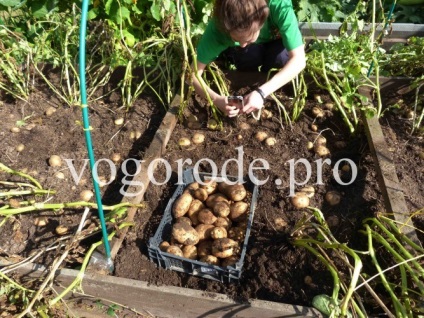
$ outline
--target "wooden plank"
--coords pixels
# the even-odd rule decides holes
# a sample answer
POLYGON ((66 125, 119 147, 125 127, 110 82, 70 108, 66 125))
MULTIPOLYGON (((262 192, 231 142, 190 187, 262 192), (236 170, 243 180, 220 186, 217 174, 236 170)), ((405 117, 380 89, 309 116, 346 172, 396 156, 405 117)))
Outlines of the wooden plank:
MULTIPOLYGON (((150 165, 155 171, 158 162, 156 159, 160 158, 165 152, 166 146, 175 127, 177 122, 177 115, 180 104, 180 96, 176 95, 163 119, 161 124, 156 132, 152 141, 145 153, 140 166, 141 170, 132 180, 134 184, 141 184, 144 186, 140 189, 141 185, 130 185, 126 191, 128 194, 134 194, 134 196, 126 196, 123 198, 123 202, 129 202, 133 204, 139 204, 143 199, 145 193, 150 183, 147 172, 150 165)), ((117 238, 112 241, 111 254, 112 259, 114 260, 125 238, 128 228, 127 226, 118 233, 117 238)), ((126 222, 132 222, 136 213, 138 208, 133 207, 128 209, 127 213, 126 222)))
MULTIPOLYGON (((367 138, 376 167, 377 175, 377 180, 384 199, 384 201, 387 212, 393 213, 395 220, 400 223, 398 226, 401 232, 418 245, 421 246, 420 240, 418 238, 414 227, 413 226, 405 200, 405 194, 398 179, 395 166, 381 127, 378 119, 375 115, 373 118, 366 118, 365 114, 363 114, 367 138)), ((368 98, 368 100, 371 100, 369 90, 364 89, 360 89, 360 93, 368 98)))
MULTIPOLYGON (((85 295, 94 296, 93 301, 100 298, 121 304, 143 313, 149 313, 156 317, 169 317, 175 318, 179 317, 192 318, 206 317, 210 318, 219 317, 269 318, 274 317, 323 317, 317 310, 307 307, 253 299, 246 303, 236 302, 223 294, 172 286, 157 286, 151 285, 146 282, 123 278, 90 273, 86 273, 82 282, 82 289, 85 295)), ((67 286, 76 278, 78 271, 69 269, 60 269, 55 278, 55 286, 60 291, 67 286)), ((29 264, 18 272, 24 280, 42 276, 46 268, 39 265, 29 264)), ((83 297, 76 294, 69 293, 67 299, 71 301, 83 297)))

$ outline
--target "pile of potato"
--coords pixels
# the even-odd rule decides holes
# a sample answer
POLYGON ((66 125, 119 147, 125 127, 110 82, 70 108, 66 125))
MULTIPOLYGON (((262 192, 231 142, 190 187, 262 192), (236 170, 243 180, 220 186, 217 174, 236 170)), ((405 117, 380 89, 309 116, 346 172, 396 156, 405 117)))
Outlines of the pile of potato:
POLYGON ((201 184, 196 182, 189 184, 175 202, 172 209, 174 221, 171 240, 162 242, 159 247, 163 251, 182 257, 224 267, 233 265, 239 260, 242 243, 245 237, 249 213, 249 203, 247 203, 247 191, 242 184, 230 185, 224 182, 218 183, 209 179, 201 184))

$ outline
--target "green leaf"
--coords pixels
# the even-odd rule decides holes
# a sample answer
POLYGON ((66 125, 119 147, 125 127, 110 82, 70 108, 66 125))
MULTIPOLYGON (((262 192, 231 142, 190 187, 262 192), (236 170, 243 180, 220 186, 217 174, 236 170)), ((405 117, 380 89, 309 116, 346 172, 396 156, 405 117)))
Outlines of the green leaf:
POLYGON ((171 6, 171 1, 169 0, 163 0, 163 1, 162 3, 165 10, 165 11, 169 11, 169 10, 171 6))
POLYGON ((114 1, 115 0, 107 0, 105 4, 105 11, 107 15, 112 15, 111 12, 112 5, 114 1))
POLYGON ((118 23, 122 23, 125 20, 129 20, 130 18, 130 12, 126 7, 122 7, 121 6, 120 11, 118 14, 118 20, 117 18, 118 23))
POLYGON ((92 20, 96 18, 98 16, 99 12, 99 8, 94 8, 90 10, 89 10, 87 14, 87 18, 88 20, 92 20))
POLYGON ((155 20, 159 21, 161 20, 160 11, 160 5, 159 5, 155 3, 153 4, 152 5, 150 9, 152 15, 155 20))
POLYGON ((5 7, 9 7, 18 6, 16 5, 22 4, 20 3, 24 1, 18 0, 0 0, 0 5, 7 6, 5 7))

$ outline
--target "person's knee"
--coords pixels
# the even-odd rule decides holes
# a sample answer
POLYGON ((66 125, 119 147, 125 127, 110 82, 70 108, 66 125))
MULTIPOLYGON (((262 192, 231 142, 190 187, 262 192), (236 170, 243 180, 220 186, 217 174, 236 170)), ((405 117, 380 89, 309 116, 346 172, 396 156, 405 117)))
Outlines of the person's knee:
POLYGON ((261 70, 264 72, 268 72, 271 68, 277 68, 277 69, 281 68, 288 62, 289 58, 288 52, 284 47, 282 43, 281 39, 270 42, 266 44, 266 49, 264 61, 264 64, 261 70))

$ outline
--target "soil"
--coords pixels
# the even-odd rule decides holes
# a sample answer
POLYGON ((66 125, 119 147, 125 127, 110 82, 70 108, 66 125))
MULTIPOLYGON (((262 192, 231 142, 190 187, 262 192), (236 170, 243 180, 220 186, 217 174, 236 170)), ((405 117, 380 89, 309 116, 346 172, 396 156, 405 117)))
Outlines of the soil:
MULTIPOLYGON (((315 295, 332 293, 332 279, 325 267, 305 250, 293 247, 291 234, 297 222, 310 213, 305 210, 296 210, 290 202, 290 160, 306 159, 311 165, 311 176, 307 184, 314 186, 315 194, 310 204, 323 212, 337 240, 356 248, 363 248, 364 238, 357 234, 363 219, 384 210, 373 161, 362 126, 351 136, 336 113, 326 109, 324 118, 315 119, 311 107, 324 105, 317 102, 310 91, 304 111, 299 120, 290 125, 280 119, 278 106, 272 101, 267 101, 266 107, 274 117, 257 121, 250 116, 242 115, 235 119, 224 118, 222 131, 212 131, 206 128, 206 120, 209 115, 203 101, 195 97, 191 98, 186 112, 197 116, 203 127, 197 130, 188 129, 185 122, 180 122, 174 130, 163 159, 171 165, 172 173, 168 182, 165 165, 159 165, 155 173, 156 180, 163 185, 150 185, 145 195, 146 208, 136 214, 134 227, 130 229, 115 261, 115 276, 146 281, 156 285, 171 285, 227 294, 235 300, 246 301, 252 298, 308 306, 315 295), (269 163, 269 169, 258 172, 257 178, 268 181, 259 188, 259 196, 242 275, 238 282, 226 284, 160 268, 148 259, 147 242, 155 233, 169 199, 176 188, 178 166, 177 159, 191 159, 193 164, 198 163, 200 171, 211 172, 211 167, 204 158, 211 159, 220 169, 225 161, 237 157, 242 148, 243 152, 242 174, 246 177, 250 163, 261 157, 269 163), (319 134, 325 137, 331 154, 325 158, 331 159, 331 165, 322 165, 322 184, 317 184, 317 162, 320 157, 306 147, 308 141, 314 141, 319 134), (342 160, 339 169, 334 169, 346 184, 351 180, 351 172, 339 171, 344 164, 343 159, 349 159, 356 165, 358 173, 354 182, 348 185, 340 185, 334 177, 333 169, 336 162, 342 160), (181 149, 178 142, 181 137, 191 138, 196 131, 205 134, 206 143, 181 149), (270 147, 255 139, 254 134, 260 130, 277 139, 277 145, 270 147), (342 197, 340 204, 331 207, 323 198, 329 190, 338 191, 342 197), (278 228, 275 218, 282 218, 287 225, 278 228), (312 122, 318 126, 318 132, 311 131, 312 122), (241 129, 242 123, 248 124, 250 129, 241 129), (304 278, 308 276, 312 277, 312 283, 304 278)), ((14 101, 3 97, 0 112, 3 123, 0 128, 1 144, 0 162, 15 170, 24 171, 38 180, 44 188, 57 191, 54 195, 36 197, 36 201, 63 202, 79 201, 80 191, 92 188, 88 166, 79 184, 75 183, 65 162, 61 167, 49 167, 48 158, 54 154, 73 160, 78 173, 87 154, 81 122, 81 110, 78 106, 66 107, 40 81, 28 102, 14 101), (25 118, 25 123, 18 133, 12 133, 11 128, 25 118), (57 111, 50 116, 45 115, 48 107, 54 107, 57 111), (19 143, 26 147, 20 153, 16 149, 19 143), (57 178, 58 171, 64 173, 64 179, 57 178)), ((153 96, 143 94, 128 113, 121 106, 120 94, 106 86, 105 91, 113 91, 104 98, 89 104, 91 132, 96 159, 111 158, 113 153, 120 153, 123 160, 127 158, 141 159, 166 111, 153 96), (125 117, 125 124, 117 127, 113 121, 119 117, 125 117), (134 141, 129 135, 137 129, 142 135, 134 141)), ((47 211, 36 211, 11 217, 2 227, 0 234, 0 259, 22 259, 58 239, 55 229, 59 225, 65 225, 71 234, 79 225, 82 209, 59 209, 47 211), (49 221, 45 227, 35 226, 35 219, 45 215, 49 221)), ((412 212, 423 207, 423 162, 409 153, 423 148, 422 140, 404 134, 396 129, 398 121, 388 115, 382 122, 388 135, 390 147, 394 147, 398 174, 408 197, 408 206, 412 212)), ((119 194, 122 172, 117 163, 118 175, 112 183, 101 188, 104 204, 118 204, 123 197, 119 194)), ((243 84, 233 83, 234 94, 246 94, 254 85, 257 75, 253 80, 243 77, 243 84)), ((287 111, 291 112, 291 92, 286 90, 277 93, 287 111)), ((85 253, 81 248, 67 259, 68 266, 76 267, 85 253)), ((296 181, 306 180, 307 170, 300 164, 294 169, 296 181)), ((108 180, 111 171, 106 164, 100 164, 98 174, 108 180)), ((0 172, 0 181, 23 181, 19 177, 0 172)), ((233 161, 228 166, 228 175, 238 175, 237 167, 233 161)), ((54 257, 52 252, 39 261, 48 266, 54 257)), ((322 103, 330 102, 328 95, 321 94, 322 103)), ((96 222, 97 216, 94 210, 89 217, 92 222, 96 222)), ((417 217, 417 224, 424 229, 422 219, 417 217)), ((8 202, 4 199, 0 206, 8 202)))

